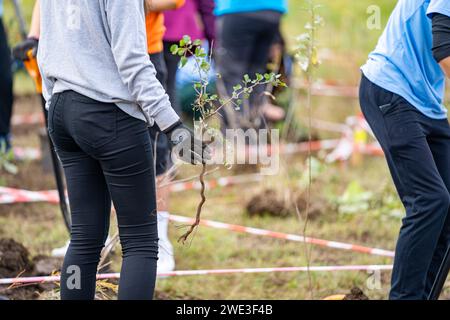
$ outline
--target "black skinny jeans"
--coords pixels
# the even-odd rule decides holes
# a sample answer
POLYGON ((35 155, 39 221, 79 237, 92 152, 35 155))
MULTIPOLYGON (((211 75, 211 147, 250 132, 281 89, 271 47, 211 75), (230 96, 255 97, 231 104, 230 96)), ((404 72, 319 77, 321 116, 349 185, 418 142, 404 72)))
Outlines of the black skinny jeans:
POLYGON ((108 234, 111 205, 112 201, 116 210, 123 258, 119 288, 119 299, 132 300, 152 300, 155 286, 158 246, 155 185, 151 141, 146 123, 130 116, 122 111, 114 104, 101 103, 71 91, 67 91, 53 96, 49 114, 49 132, 65 171, 72 217, 71 242, 63 264, 61 283, 61 299, 80 300, 95 299, 96 273, 101 251, 108 234))
POLYGON ((0 138, 9 134, 10 132, 10 123, 12 111, 13 103, 13 84, 11 68, 11 53, 7 41, 6 33, 4 28, 2 19, 0 17, 0 138))
POLYGON ((396 249, 390 299, 399 300, 418 300, 427 299, 450 242, 450 126, 447 119, 437 120, 426 117, 402 97, 376 85, 363 76, 361 84, 360 97, 362 110, 385 153, 392 176, 400 197, 406 209, 406 216, 403 221, 396 249))

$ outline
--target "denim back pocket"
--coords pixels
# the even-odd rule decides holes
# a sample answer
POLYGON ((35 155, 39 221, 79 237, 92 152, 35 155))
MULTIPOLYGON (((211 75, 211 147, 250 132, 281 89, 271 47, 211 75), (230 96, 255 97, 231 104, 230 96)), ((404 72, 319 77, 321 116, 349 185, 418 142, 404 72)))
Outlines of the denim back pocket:
POLYGON ((85 144, 93 148, 99 148, 117 138, 117 107, 115 104, 99 102, 88 98, 81 97, 71 98, 74 105, 75 116, 72 123, 75 140, 80 144, 85 144))

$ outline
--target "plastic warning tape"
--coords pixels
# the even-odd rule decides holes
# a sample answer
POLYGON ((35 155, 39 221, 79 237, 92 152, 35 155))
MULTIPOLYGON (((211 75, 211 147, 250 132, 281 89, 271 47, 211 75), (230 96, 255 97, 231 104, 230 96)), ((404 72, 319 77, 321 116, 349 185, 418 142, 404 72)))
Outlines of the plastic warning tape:
MULTIPOLYGON (((273 238, 299 242, 312 244, 324 247, 351 251, 373 255, 390 257, 394 257, 395 253, 387 250, 340 242, 320 239, 298 235, 284 233, 261 229, 230 224, 208 220, 201 220, 201 225, 217 229, 221 229, 225 230, 262 236, 273 238)), ((180 223, 190 224, 194 223, 194 219, 176 215, 171 215, 170 220, 180 223)))
MULTIPOLYGON (((158 273, 158 277, 198 276, 205 275, 243 274, 266 273, 309 272, 324 272, 347 271, 385 271, 392 270, 392 265, 348 265, 346 266, 322 266, 300 267, 285 267, 263 268, 222 269, 198 270, 173 271, 171 272, 158 273)), ((32 284, 58 282, 60 281, 60 276, 43 276, 39 277, 31 277, 9 278, 0 279, 0 285, 11 285, 32 284)), ((109 273, 105 274, 97 274, 97 280, 116 279, 120 279, 120 273, 109 273)))
POLYGON ((22 161, 29 161, 41 159, 42 155, 40 150, 35 148, 27 148, 15 147, 13 148, 14 156, 15 160, 22 161))
POLYGON ((52 190, 50 191, 39 191, 39 192, 17 189, 4 187, 0 187, 0 204, 28 203, 31 202, 40 202, 59 203, 59 197, 57 191, 52 190))
POLYGON ((28 114, 18 114, 13 116, 12 121, 12 125, 15 126, 24 125, 28 125, 43 124, 44 122, 44 117, 42 113, 32 113, 28 114))
MULTIPOLYGON (((31 191, 4 187, 0 187, 0 204, 28 203, 37 202, 59 203, 59 198, 56 190, 44 191, 31 191)), ((254 174, 248 175, 226 177, 221 178, 214 180, 206 181, 206 188, 211 189, 218 187, 223 187, 236 185, 261 181, 263 177, 261 175, 254 174)), ((182 182, 180 183, 176 183, 168 186, 171 192, 180 192, 192 190, 199 190, 202 185, 198 182, 182 182)))
MULTIPOLYGON (((328 84, 315 83, 312 88, 312 94, 316 96, 334 97, 338 97, 357 98, 359 95, 359 88, 355 86, 332 85, 328 84)), ((303 80, 297 79, 293 79, 291 87, 297 89, 307 89, 308 87, 307 83, 303 80)))

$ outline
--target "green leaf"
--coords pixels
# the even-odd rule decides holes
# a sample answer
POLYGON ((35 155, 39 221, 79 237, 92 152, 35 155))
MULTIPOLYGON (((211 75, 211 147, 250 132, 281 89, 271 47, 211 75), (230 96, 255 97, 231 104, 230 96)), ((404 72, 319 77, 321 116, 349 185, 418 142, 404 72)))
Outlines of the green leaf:
POLYGON ((201 63, 200 68, 204 71, 209 72, 210 68, 210 64, 206 61, 204 59, 201 63))
POLYGON ((183 56, 182 56, 180 60, 180 64, 181 68, 185 67, 188 61, 187 57, 183 56))
POLYGON ((3 165, 6 171, 10 173, 11 174, 16 175, 18 172, 18 167, 13 164, 9 162, 5 162, 3 165))
POLYGON ((177 44, 173 44, 170 48, 170 52, 174 55, 176 55, 178 52, 178 48, 179 48, 177 44))
POLYGON ((184 41, 185 44, 188 45, 192 44, 192 41, 190 36, 186 35, 184 35, 181 41, 184 41))
POLYGON ((241 84, 238 84, 234 86, 233 89, 235 91, 241 90, 243 88, 241 84))
POLYGON ((196 39, 193 44, 196 46, 201 46, 202 44, 202 40, 198 39, 196 39))

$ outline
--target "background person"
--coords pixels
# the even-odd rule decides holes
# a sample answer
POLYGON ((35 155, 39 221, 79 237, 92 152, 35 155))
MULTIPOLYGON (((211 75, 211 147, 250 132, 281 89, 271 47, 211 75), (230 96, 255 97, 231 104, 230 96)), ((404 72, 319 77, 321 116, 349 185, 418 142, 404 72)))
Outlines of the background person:
POLYGON ((4 147, 7 152, 11 146, 11 138, 10 134, 11 126, 11 120, 13 104, 13 80, 11 66, 11 52, 8 46, 8 42, 5 29, 3 22, 4 6, 3 0, 0 0, 0 153, 4 147))
POLYGON ((185 34, 195 40, 199 39, 207 41, 210 47, 215 41, 215 31, 214 0, 186 0, 185 5, 177 10, 172 10, 164 12, 166 31, 164 37, 164 56, 167 66, 168 71, 167 84, 167 91, 175 109, 180 116, 182 115, 182 107, 177 97, 176 86, 176 77, 180 60, 180 57, 172 54, 170 49, 173 44, 178 44, 185 34))
MULTIPOLYGON (((156 76, 165 89, 166 85, 167 69, 164 62, 162 38, 164 34, 164 19, 163 15, 160 11, 182 6, 185 0, 149 0, 146 3, 146 24, 148 52, 157 72, 156 76)), ((159 249, 158 270, 162 272, 172 271, 175 267, 175 263, 173 255, 173 249, 168 237, 168 223, 169 217, 168 208, 169 194, 167 188, 160 188, 157 190, 158 222, 159 249)), ((152 140, 153 147, 156 148, 155 170, 157 177, 157 181, 161 180, 161 176, 171 167, 170 146, 166 135, 160 133, 158 129, 154 127, 149 129, 152 140)), ((40 18, 39 3, 36 2, 29 34, 28 38, 16 46, 13 51, 15 58, 23 61, 28 60, 28 55, 29 50, 33 50, 37 51, 40 32, 40 18)), ((52 256, 59 257, 64 257, 71 242, 67 242, 63 247, 52 250, 52 256)))
MULTIPOLYGON (((223 85, 227 95, 232 95, 234 85, 241 83, 245 73, 252 77, 257 73, 264 74, 267 70, 267 66, 271 47, 279 31, 281 18, 287 11, 287 0, 255 0, 251 1, 231 0, 216 0, 217 30, 217 44, 216 57, 218 71, 222 76, 223 85)), ((284 113, 281 108, 265 103, 263 95, 264 87, 259 86, 252 95, 248 105, 241 108, 241 114, 244 114, 248 121, 253 122, 254 114, 262 114, 273 119, 268 120, 277 121, 282 120, 284 113), (265 110, 258 110, 264 104, 265 110)))
POLYGON ((362 110, 385 152, 391 173, 399 195, 406 209, 406 216, 403 221, 396 249, 390 299, 427 299, 446 251, 450 244, 450 128, 447 116, 447 111, 444 105, 445 76, 444 71, 450 76, 450 2, 446 0, 400 0, 393 12, 386 28, 378 43, 377 48, 370 54, 368 62, 362 68, 363 76, 360 91, 360 98, 362 110))

